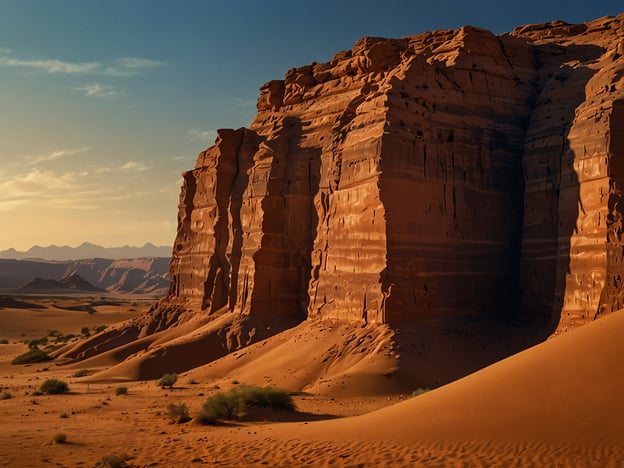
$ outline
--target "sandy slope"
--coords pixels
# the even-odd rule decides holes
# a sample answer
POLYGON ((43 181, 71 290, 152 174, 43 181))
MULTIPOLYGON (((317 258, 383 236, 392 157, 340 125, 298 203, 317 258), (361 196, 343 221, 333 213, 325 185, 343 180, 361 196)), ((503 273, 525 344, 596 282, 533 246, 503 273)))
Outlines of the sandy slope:
MULTIPOLYGON (((151 381, 128 382, 129 395, 114 396, 115 384, 73 377, 76 366, 70 368, 44 364, 27 367, 3 366, 0 385, 14 397, 0 402, 0 466, 92 466, 104 455, 120 451, 132 456, 130 463, 137 466, 186 466, 200 464, 215 466, 565 466, 621 466, 624 462, 624 407, 619 400, 624 391, 624 339, 624 313, 617 313, 574 331, 555 338, 434 391, 400 403, 399 397, 346 397, 341 383, 346 374, 368 386, 363 364, 369 361, 380 366, 392 365, 394 357, 387 355, 387 336, 383 330, 347 330, 329 323, 318 347, 327 353, 331 346, 341 344, 340 353, 350 349, 344 344, 367 340, 370 351, 364 358, 349 356, 341 365, 331 352, 325 362, 303 344, 302 336, 251 346, 228 358, 181 376, 177 389, 162 391, 151 381), (194 413, 213 389, 219 375, 221 388, 228 388, 234 375, 243 382, 269 377, 275 385, 304 380, 306 371, 328 375, 329 387, 310 388, 314 394, 295 397, 301 413, 295 416, 276 413, 268 416, 281 422, 240 422, 227 426, 169 425, 162 413, 169 402, 185 402, 194 413), (49 375, 67 379, 73 392, 69 395, 33 397, 30 393, 49 375), (53 433, 66 432, 69 444, 49 444, 53 433), (282 367, 281 375, 274 375, 270 369, 282 367), (199 383, 189 384, 191 378, 199 383)), ((4 361, 22 350, 18 344, 0 345, 0 358, 4 361)), ((444 361, 432 361, 431 365, 444 366, 444 361)))

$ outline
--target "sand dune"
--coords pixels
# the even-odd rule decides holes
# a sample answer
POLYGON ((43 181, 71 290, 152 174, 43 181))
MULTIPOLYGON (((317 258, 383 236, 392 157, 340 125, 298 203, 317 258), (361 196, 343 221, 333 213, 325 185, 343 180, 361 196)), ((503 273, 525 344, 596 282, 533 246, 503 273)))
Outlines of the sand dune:
MULTIPOLYGON (((24 350, 24 344, 0 345, 3 391, 9 391, 13 398, 0 401, 0 466, 92 466, 106 454, 127 453, 133 466, 186 466, 198 464, 221 466, 546 466, 620 466, 624 461, 624 406, 618 402, 624 391, 624 341, 620 338, 624 329, 624 314, 616 313, 508 358, 457 381, 417 397, 384 395, 379 377, 398 362, 388 346, 389 335, 383 327, 345 327, 336 322, 321 322, 294 329, 180 376, 176 389, 163 391, 152 381, 134 381, 121 374, 102 380, 107 371, 80 378, 72 375, 81 366, 94 372, 118 361, 113 355, 96 362, 85 361, 68 367, 45 363, 27 367, 7 365, 11 358, 24 350), (223 390, 230 387, 234 378, 246 383, 270 384, 285 387, 317 382, 295 398, 300 413, 294 416, 277 413, 264 415, 265 421, 244 420, 225 426, 171 425, 163 414, 168 402, 185 402, 194 413, 218 383, 223 390), (72 394, 34 397, 30 394, 48 376, 68 380, 72 394), (348 354, 353 343, 366 342, 369 353, 348 354), (53 433, 66 432, 69 444, 50 444, 53 433), (116 381, 125 379, 129 395, 115 396, 116 381), (316 353, 304 343, 311 330, 318 336, 316 353), (370 396, 352 396, 358 387, 370 396), (337 353, 344 353, 345 359, 337 359, 337 353)), ((56 307, 27 313, 24 320, 35 320, 40 330, 60 321, 56 307)), ((110 369, 125 370, 134 365, 121 363, 110 369)), ((15 316, 24 310, 2 310, 15 316)), ((445 367, 444 358, 430 364, 445 367)), ((64 316, 65 324, 81 325, 64 316)), ((93 315, 78 313, 77 317, 93 319, 93 315)))

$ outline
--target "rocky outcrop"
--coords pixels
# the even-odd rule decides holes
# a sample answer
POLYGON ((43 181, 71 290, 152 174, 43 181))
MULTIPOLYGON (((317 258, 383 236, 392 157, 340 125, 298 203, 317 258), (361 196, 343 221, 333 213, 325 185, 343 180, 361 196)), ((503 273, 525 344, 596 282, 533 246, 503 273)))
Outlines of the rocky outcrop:
POLYGON ((289 70, 284 80, 269 82, 261 88, 257 117, 248 129, 220 130, 215 145, 199 155, 195 169, 184 174, 178 228, 171 268, 172 285, 164 303, 210 315, 226 309, 243 315, 336 318, 365 322, 399 324, 468 316, 479 318, 516 318, 557 322, 564 329, 621 307, 621 179, 624 173, 618 158, 623 146, 623 16, 576 25, 559 22, 522 27, 501 36, 473 27, 426 33, 399 39, 363 38, 351 50, 338 53, 330 62, 289 70))

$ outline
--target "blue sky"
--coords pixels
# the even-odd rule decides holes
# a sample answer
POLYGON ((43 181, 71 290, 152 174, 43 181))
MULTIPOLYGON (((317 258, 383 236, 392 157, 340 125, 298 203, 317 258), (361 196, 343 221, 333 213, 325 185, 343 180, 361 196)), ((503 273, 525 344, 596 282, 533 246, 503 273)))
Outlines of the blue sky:
POLYGON ((433 1, 340 1, 170 0, 0 0, 0 239, 0 248, 25 249, 33 245, 77 245, 86 240, 107 246, 155 244, 172 246, 175 235, 181 172, 192 169, 198 153, 213 143, 216 128, 237 128, 252 123, 259 86, 272 79, 280 79, 289 68, 329 60, 337 51, 347 49, 362 36, 400 37, 429 30, 454 28, 470 23, 502 34, 518 25, 560 19, 573 23, 620 13, 615 1, 433 1))

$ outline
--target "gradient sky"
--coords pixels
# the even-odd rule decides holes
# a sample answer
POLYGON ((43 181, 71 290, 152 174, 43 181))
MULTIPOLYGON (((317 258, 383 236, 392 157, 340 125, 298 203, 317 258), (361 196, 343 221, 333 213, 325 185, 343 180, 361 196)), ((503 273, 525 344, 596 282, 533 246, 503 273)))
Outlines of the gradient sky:
POLYGON ((168 0, 0 0, 0 250, 13 247, 23 251, 33 245, 78 245, 85 240, 107 246, 154 244, 173 245, 182 172, 193 168, 197 154, 214 142, 216 128, 236 128, 251 124, 261 83, 281 78, 289 68, 329 60, 338 51, 350 48, 362 36, 400 37, 429 30, 455 28, 469 23, 500 33, 512 30, 516 25, 561 19, 574 24, 622 12, 615 0, 523 1, 476 1, 322 0, 314 1, 278 0, 168 0))

